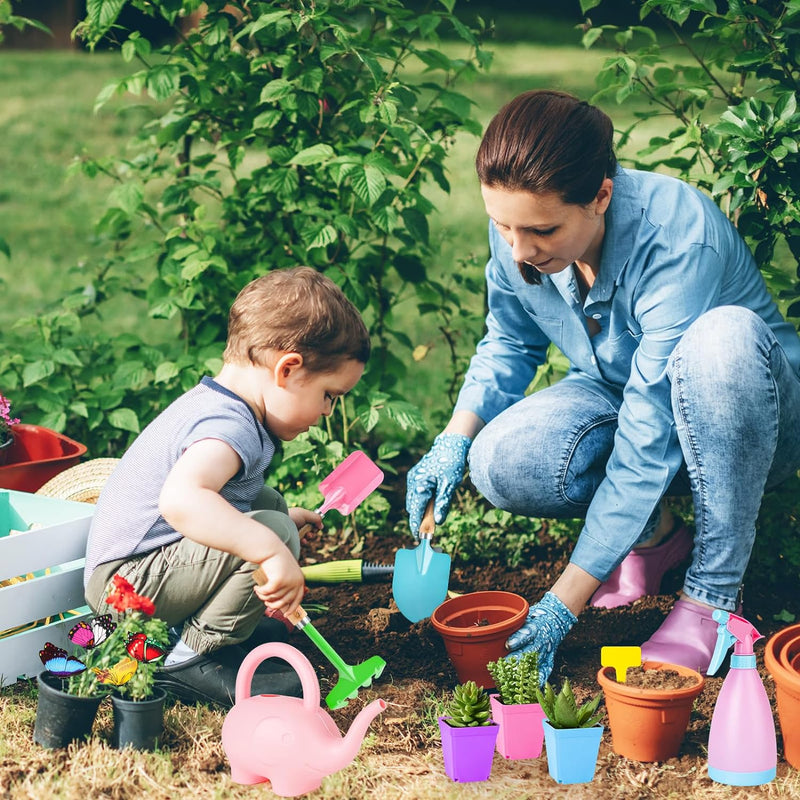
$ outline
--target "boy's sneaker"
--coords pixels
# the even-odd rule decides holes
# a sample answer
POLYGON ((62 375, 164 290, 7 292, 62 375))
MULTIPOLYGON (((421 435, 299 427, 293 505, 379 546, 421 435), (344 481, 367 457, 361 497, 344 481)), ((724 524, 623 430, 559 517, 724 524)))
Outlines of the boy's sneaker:
MULTIPOLYGON (((201 702, 215 704, 227 709, 232 708, 235 702, 235 687, 239 668, 246 654, 252 648, 235 645, 222 648, 210 654, 196 656, 178 664, 161 668, 156 674, 154 683, 180 699, 190 703, 201 702)), ((267 659, 258 666, 251 683, 250 695, 275 694, 302 697, 302 686, 299 677, 294 669, 281 659, 267 659)))

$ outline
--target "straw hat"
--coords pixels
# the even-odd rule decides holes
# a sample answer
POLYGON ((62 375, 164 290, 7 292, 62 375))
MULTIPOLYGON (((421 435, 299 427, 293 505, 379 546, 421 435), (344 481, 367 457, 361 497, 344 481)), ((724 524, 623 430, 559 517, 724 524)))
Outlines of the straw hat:
POLYGON ((119 462, 120 458, 99 458, 89 460, 67 469, 58 474, 38 489, 37 494, 43 495, 55 498, 79 502, 96 503, 102 489, 107 479, 119 462))

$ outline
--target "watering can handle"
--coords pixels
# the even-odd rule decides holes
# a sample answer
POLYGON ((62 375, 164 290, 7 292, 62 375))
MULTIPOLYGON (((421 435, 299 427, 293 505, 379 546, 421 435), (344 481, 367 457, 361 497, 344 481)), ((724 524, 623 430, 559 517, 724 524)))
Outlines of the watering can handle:
POLYGON ((320 696, 319 685, 313 668, 310 662, 299 650, 292 646, 281 642, 269 642, 258 646, 249 652, 240 665, 237 675, 235 690, 235 700, 237 704, 251 697, 251 685, 253 676, 257 667, 267 658, 277 657, 289 663, 295 670, 300 678, 303 691, 303 705, 308 711, 316 712, 320 705, 320 696))

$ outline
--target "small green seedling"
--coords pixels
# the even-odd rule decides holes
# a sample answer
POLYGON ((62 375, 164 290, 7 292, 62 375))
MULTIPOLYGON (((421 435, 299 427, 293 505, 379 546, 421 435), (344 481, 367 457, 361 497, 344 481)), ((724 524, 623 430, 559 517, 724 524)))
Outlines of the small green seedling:
POLYGON ((518 657, 512 656, 499 659, 486 665, 488 671, 492 677, 498 690, 502 703, 506 705, 533 704, 538 702, 536 692, 539 688, 538 653, 534 651, 528 651, 518 657))
POLYGON ((482 686, 478 687, 474 681, 469 681, 455 687, 453 694, 445 707, 444 716, 450 718, 446 720, 452 727, 469 727, 484 726, 492 724, 490 716, 490 702, 488 693, 482 686))
POLYGON ((614 668, 617 682, 626 684, 627 674, 628 667, 637 667, 641 665, 641 647, 637 646, 605 646, 601 648, 601 666, 614 668))
POLYGON ((595 697, 578 707, 569 680, 565 677, 560 692, 556 695, 549 683, 545 683, 544 692, 537 689, 536 695, 549 723, 553 728, 562 729, 587 728, 595 725, 601 720, 601 714, 594 715, 603 693, 598 693, 595 697))

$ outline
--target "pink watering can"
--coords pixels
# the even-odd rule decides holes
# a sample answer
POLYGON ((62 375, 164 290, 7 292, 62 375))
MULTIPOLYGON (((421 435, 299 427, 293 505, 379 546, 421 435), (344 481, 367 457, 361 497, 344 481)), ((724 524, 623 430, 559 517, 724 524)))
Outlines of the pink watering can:
POLYGON ((378 698, 365 707, 353 721, 347 734, 343 737, 331 716, 320 705, 320 691, 316 675, 310 662, 299 650, 287 644, 277 642, 259 645, 244 658, 237 675, 234 706, 227 714, 222 727, 222 744, 231 766, 232 781, 242 784, 253 784, 270 781, 272 791, 279 796, 294 797, 319 789, 323 778, 347 766, 355 758, 371 721, 386 708, 386 702, 378 698), (303 699, 279 695, 250 695, 251 683, 256 669, 263 660, 273 657, 282 658, 298 672, 303 689, 303 699))

